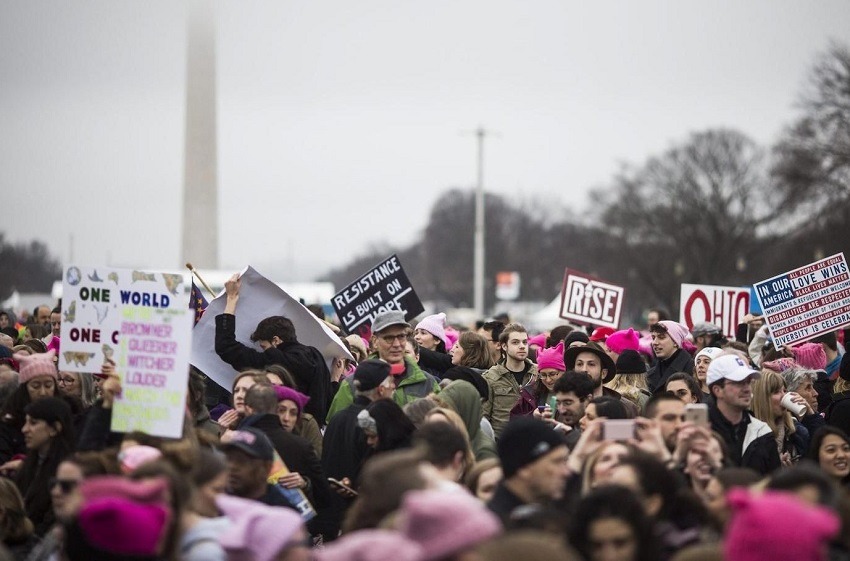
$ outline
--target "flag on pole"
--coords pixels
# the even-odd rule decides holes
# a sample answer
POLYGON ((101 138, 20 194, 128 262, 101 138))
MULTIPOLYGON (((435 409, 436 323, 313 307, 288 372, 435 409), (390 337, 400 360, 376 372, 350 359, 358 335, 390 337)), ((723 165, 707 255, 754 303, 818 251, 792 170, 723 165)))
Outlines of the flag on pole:
POLYGON ((201 318, 208 304, 208 302, 200 290, 195 284, 193 278, 192 282, 189 307, 195 311, 194 325, 197 325, 201 318))

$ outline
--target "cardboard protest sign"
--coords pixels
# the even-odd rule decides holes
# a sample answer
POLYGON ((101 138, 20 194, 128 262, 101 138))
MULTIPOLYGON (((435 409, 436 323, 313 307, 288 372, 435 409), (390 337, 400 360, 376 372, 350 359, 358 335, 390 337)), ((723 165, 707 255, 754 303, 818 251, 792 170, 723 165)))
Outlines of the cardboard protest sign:
POLYGON ((748 312, 750 304, 750 288, 744 288, 708 285, 682 284, 680 294, 680 323, 686 326, 690 331, 697 323, 706 322, 712 323, 720 327, 724 336, 728 338, 734 338, 737 325, 748 312))
MULTIPOLYGON (((329 369, 334 358, 354 359, 326 324, 320 320, 303 305, 271 281, 263 276, 251 267, 247 267, 241 275, 240 297, 236 312, 236 327, 235 332, 237 340, 260 351, 260 347, 250 342, 250 337, 261 320, 271 316, 285 316, 292 321, 299 342, 317 348, 326 360, 329 369)), ((230 391, 237 372, 215 353, 215 317, 223 313, 226 302, 226 296, 223 290, 217 297, 210 301, 205 312, 194 329, 190 362, 223 388, 230 391)))
POLYGON ((767 324, 777 347, 805 341, 850 324, 850 273, 844 254, 840 253, 805 266, 754 284, 767 324))
POLYGON ((192 313, 185 305, 182 275, 125 269, 69 266, 64 274, 60 369, 79 372, 99 372, 105 360, 112 360, 122 383, 122 395, 113 403, 112 430, 118 432, 139 431, 158 436, 181 437, 185 410, 191 337, 192 313))
POLYGON ((396 255, 392 255, 378 264, 352 283, 337 293, 332 300, 332 305, 348 333, 361 333, 361 327, 369 327, 376 314, 388 310, 403 310, 407 321, 411 320, 424 311, 424 307, 415 292, 396 255))
POLYGON ((624 288, 596 278, 581 272, 566 268, 561 298, 560 317, 580 324, 584 324, 609 327, 617 329, 619 325, 624 295, 624 288))

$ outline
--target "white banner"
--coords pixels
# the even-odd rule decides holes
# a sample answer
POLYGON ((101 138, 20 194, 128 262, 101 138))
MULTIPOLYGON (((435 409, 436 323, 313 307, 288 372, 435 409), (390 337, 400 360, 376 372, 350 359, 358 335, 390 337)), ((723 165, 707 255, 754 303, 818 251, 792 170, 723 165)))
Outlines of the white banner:
POLYGON ((183 275, 125 269, 68 266, 64 275, 61 338, 60 369, 79 372, 99 372, 104 361, 108 359, 116 362, 115 369, 122 382, 122 395, 113 403, 112 430, 118 432, 139 431, 158 436, 176 438, 181 437, 185 410, 193 314, 187 304, 188 297, 183 285, 183 275))
MULTIPOLYGON (((293 322, 299 342, 317 348, 325 358, 330 369, 334 358, 354 359, 329 327, 306 308, 271 281, 249 266, 241 274, 240 296, 236 312, 236 340, 260 350, 259 346, 251 343, 250 337, 261 320, 271 316, 285 316, 293 322)), ((205 313, 194 329, 191 356, 191 363, 229 392, 237 372, 215 353, 215 317, 224 312, 227 296, 223 290, 217 297, 210 301, 205 313)))
POLYGON ((712 323, 720 327, 724 336, 728 338, 734 338, 737 326, 749 311, 750 295, 749 287, 744 288, 723 286, 688 284, 682 284, 680 294, 680 317, 679 322, 692 331, 694 325, 704 322, 712 323))

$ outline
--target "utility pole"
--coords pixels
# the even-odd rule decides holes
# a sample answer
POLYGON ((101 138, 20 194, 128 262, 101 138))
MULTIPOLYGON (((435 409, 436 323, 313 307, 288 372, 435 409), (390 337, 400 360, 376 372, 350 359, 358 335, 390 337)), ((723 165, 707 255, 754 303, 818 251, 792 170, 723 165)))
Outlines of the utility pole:
POLYGON ((480 125, 476 132, 478 152, 477 157, 477 181, 475 205, 474 256, 473 300, 475 313, 478 319, 484 319, 484 285, 485 263, 485 207, 483 173, 484 139, 488 132, 480 125))

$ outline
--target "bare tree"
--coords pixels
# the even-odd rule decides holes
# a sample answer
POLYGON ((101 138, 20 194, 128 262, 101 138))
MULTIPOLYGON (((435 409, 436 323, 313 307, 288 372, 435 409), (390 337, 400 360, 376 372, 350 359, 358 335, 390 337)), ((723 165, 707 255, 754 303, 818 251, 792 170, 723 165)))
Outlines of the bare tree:
MULTIPOLYGON (((792 225, 799 235, 816 234, 818 230, 827 231, 837 228, 846 228, 846 221, 850 213, 850 48, 835 42, 825 53, 818 57, 810 72, 809 81, 801 96, 800 105, 803 114, 800 119, 787 129, 773 151, 771 174, 781 200, 781 208, 796 218, 792 225)), ((844 244, 847 248, 846 236, 842 236, 844 244)))
POLYGON ((764 152, 751 140, 735 130, 719 129, 692 134, 684 143, 674 146, 661 156, 650 158, 642 167, 625 170, 616 178, 611 188, 596 195, 603 202, 600 209, 601 221, 620 242, 617 258, 628 268, 628 276, 645 290, 645 297, 655 299, 657 303, 672 307, 678 294, 678 285, 683 282, 706 283, 739 282, 747 279, 746 270, 749 258, 764 247, 759 235, 778 217, 772 207, 773 196, 766 178, 764 152))

